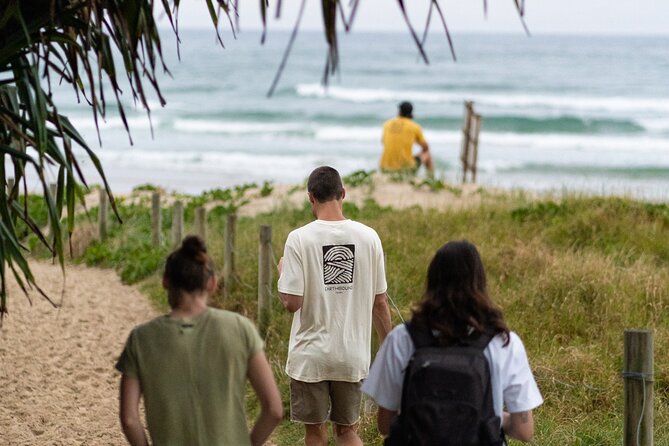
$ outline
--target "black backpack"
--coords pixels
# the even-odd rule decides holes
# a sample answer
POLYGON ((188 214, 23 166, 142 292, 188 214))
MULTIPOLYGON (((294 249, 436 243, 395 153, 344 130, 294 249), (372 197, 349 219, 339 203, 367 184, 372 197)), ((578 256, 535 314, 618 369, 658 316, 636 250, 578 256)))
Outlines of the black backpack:
POLYGON ((416 349, 405 371, 400 413, 390 429, 390 433, 383 445, 390 446, 436 445, 443 446, 501 446, 505 444, 499 417, 494 413, 489 365, 483 353, 491 338, 488 334, 475 334, 446 347, 438 346, 436 338, 429 332, 420 330, 409 322, 406 326, 416 349))

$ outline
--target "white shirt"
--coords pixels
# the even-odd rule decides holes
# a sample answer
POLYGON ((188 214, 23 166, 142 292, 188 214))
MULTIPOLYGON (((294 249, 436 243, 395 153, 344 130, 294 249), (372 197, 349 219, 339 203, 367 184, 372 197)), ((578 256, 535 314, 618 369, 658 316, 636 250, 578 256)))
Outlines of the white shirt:
MULTIPOLYGON (((502 335, 495 336, 483 352, 490 366, 493 405, 496 415, 502 418, 503 406, 508 412, 515 413, 531 410, 543 403, 543 399, 530 369, 525 349, 521 339, 511 331, 509 344, 505 347, 502 335)), ((363 382, 362 391, 374 399, 379 406, 392 411, 400 411, 404 372, 415 349, 414 345, 405 325, 401 324, 393 329, 387 337, 378 352, 367 379, 363 382)))
POLYGON ((304 382, 316 382, 325 380, 357 382, 367 376, 371 354, 372 312, 375 295, 386 292, 386 284, 382 245, 376 231, 362 224, 351 220, 331 221, 316 220, 290 233, 285 244, 282 273, 278 282, 278 290, 282 293, 303 296, 302 307, 293 316, 286 369, 286 373, 292 378, 304 382))

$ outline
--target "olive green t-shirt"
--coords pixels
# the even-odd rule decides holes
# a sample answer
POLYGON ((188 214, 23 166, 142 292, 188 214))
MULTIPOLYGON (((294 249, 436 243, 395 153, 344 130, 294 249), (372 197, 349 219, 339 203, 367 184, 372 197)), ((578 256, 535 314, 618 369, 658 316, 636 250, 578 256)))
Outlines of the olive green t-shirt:
POLYGON ((145 404, 148 428, 154 446, 177 445, 244 445, 251 444, 245 414, 245 388, 248 360, 263 349, 263 343, 256 329, 249 320, 233 312, 209 308, 193 319, 174 319, 167 316, 158 317, 133 329, 129 336, 124 349, 116 365, 117 369, 127 376, 139 379, 145 404))

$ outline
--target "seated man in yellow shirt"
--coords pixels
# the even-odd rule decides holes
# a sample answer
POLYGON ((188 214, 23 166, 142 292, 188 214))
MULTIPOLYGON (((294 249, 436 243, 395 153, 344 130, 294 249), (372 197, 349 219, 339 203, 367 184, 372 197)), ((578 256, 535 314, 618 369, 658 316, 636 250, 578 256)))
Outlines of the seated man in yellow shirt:
POLYGON ((413 121, 413 105, 409 102, 401 102, 399 106, 398 116, 389 120, 384 123, 382 140, 384 148, 380 163, 381 171, 417 171, 421 164, 425 166, 429 176, 433 174, 433 165, 429 147, 423 135, 420 125, 413 121), (412 150, 414 142, 420 145, 422 150, 418 155, 414 156, 412 150))

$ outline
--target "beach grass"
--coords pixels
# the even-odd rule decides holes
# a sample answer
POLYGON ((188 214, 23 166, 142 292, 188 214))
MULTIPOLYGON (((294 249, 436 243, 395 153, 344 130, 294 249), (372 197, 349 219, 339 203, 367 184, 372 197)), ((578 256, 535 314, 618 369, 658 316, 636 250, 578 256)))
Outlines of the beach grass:
MULTIPOLYGON (((655 332, 655 445, 669 444, 669 206, 613 197, 591 197, 574 194, 549 199, 509 193, 463 209, 442 211, 413 208, 394 210, 367 199, 360 207, 346 202, 345 214, 376 229, 385 247, 389 293, 403 318, 409 318, 411 307, 421 298, 427 266, 434 252, 448 240, 467 239, 478 245, 487 269, 490 294, 504 311, 508 324, 524 341, 533 371, 546 402, 535 411, 536 435, 532 445, 620 445, 623 433, 623 382, 621 377, 624 329, 645 327, 655 332)), ((124 225, 112 224, 107 241, 91 243, 79 262, 116 269, 125 282, 137 283, 159 308, 166 308, 159 274, 169 248, 170 209, 163 210, 163 247, 150 247, 150 209, 142 203, 118 203, 124 225)), ((238 219, 236 239, 236 279, 230 284, 231 294, 226 302, 220 292, 215 295, 212 303, 256 319, 258 235, 259 225, 271 224, 274 262, 279 260, 288 231, 313 220, 306 202, 302 208, 280 207, 273 212, 238 219)), ((284 311, 277 298, 272 303, 272 322, 266 338, 266 349, 289 414, 288 379, 283 371, 292 316, 284 311)), ((223 257, 223 235, 226 212, 234 211, 234 206, 209 212, 207 243, 220 271, 223 257)), ((287 417, 272 437, 278 445, 301 443, 303 434, 301 426, 288 422, 287 417)), ((364 413, 360 432, 365 444, 381 444, 381 438, 376 430, 374 413, 364 413)), ((257 413, 257 403, 249 390, 250 417, 257 413)), ((186 233, 194 231, 192 212, 186 214, 186 233)), ((402 323, 398 312, 393 310, 393 323, 402 323)))

